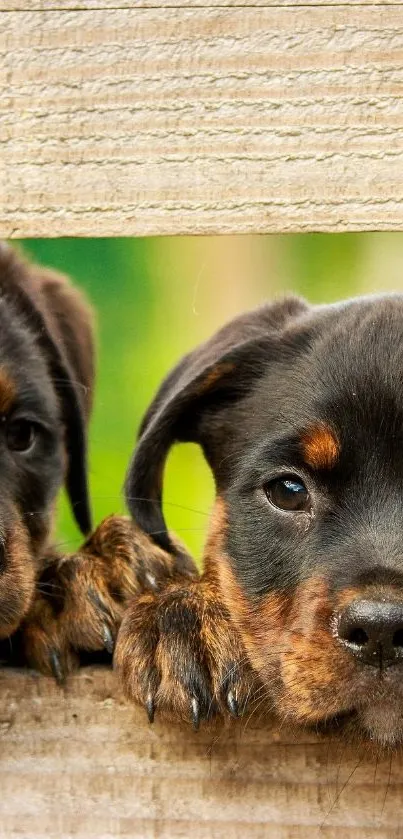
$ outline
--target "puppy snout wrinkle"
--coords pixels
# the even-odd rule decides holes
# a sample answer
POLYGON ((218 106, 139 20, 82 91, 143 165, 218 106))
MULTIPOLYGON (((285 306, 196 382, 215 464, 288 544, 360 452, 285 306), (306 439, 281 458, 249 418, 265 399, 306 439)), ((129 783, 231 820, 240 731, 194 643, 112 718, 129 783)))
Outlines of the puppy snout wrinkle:
POLYGON ((403 661, 403 603, 391 601, 362 599, 355 601, 347 606, 340 615, 337 631, 338 638, 349 652, 357 658, 364 664, 379 668, 389 667, 403 661))

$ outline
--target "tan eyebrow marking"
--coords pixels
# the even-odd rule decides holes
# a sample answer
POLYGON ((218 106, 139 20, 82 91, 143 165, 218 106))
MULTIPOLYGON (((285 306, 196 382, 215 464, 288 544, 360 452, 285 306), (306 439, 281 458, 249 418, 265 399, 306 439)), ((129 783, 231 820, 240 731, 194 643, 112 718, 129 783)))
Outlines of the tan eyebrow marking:
POLYGON ((10 409, 16 397, 17 389, 15 383, 6 371, 0 367, 0 413, 3 414, 7 413, 10 409))
POLYGON ((314 469, 331 469, 336 463, 340 453, 340 444, 334 432, 327 426, 322 424, 313 427, 303 434, 301 441, 302 447, 302 451, 305 462, 314 469))

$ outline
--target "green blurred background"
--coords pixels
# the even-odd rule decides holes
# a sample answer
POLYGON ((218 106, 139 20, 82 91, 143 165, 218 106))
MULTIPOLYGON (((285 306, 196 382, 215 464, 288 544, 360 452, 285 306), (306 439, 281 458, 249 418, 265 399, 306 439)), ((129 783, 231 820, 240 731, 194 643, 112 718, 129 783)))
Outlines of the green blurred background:
MULTIPOLYGON (((155 239, 91 239, 26 240, 18 244, 35 260, 70 274, 76 284, 84 289, 96 309, 98 325, 98 377, 94 411, 90 434, 90 478, 93 504, 96 522, 112 512, 123 512, 122 484, 141 417, 161 380, 179 357, 240 311, 289 292, 301 294, 313 302, 325 302, 364 293, 403 289, 402 255, 403 234, 362 234, 161 238, 155 239)), ((187 445, 174 448, 168 463, 164 494, 165 512, 169 524, 182 538, 197 557, 201 555, 214 490, 211 476, 196 446, 187 445)), ((64 497, 60 504, 57 539, 65 551, 74 550, 80 540, 64 497)))

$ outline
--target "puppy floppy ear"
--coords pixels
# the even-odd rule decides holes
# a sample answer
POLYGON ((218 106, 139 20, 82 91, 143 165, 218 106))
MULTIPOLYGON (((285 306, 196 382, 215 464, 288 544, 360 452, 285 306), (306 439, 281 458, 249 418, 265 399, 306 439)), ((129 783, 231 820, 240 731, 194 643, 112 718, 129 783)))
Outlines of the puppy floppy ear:
POLYGON ((75 519, 83 534, 88 534, 92 528, 87 471, 87 435, 86 430, 92 407, 95 371, 94 354, 93 323, 92 313, 82 294, 76 289, 71 287, 65 277, 49 271, 42 270, 36 274, 38 293, 34 302, 39 307, 41 316, 46 327, 41 339, 46 350, 50 363, 54 385, 62 407, 62 415, 66 428, 65 442, 68 461, 66 479, 66 487, 75 519))
POLYGON ((162 512, 162 488, 164 464, 170 448, 174 442, 198 442, 209 460, 209 439, 212 424, 216 427, 219 422, 214 416, 222 407, 241 398, 248 393, 254 381, 262 375, 285 326, 307 310, 306 304, 298 298, 289 298, 281 302, 266 306, 241 316, 229 323, 204 344, 185 357, 166 378, 145 416, 140 429, 139 439, 129 470, 125 486, 127 504, 133 517, 142 529, 167 551, 178 553, 170 539, 162 512))
POLYGON ((69 370, 71 381, 75 386, 79 403, 87 424, 92 408, 95 373, 94 324, 93 312, 81 292, 70 285, 68 279, 62 275, 42 269, 37 275, 40 307, 50 336, 54 344, 58 347, 65 366, 69 370))
POLYGON ((81 293, 71 287, 67 278, 55 272, 27 263, 6 245, 1 245, 0 250, 0 287, 15 304, 20 312, 26 317, 29 328, 33 330, 47 360, 53 384, 58 396, 61 408, 61 418, 65 428, 65 441, 67 456, 66 486, 73 512, 79 527, 85 535, 91 530, 91 516, 87 478, 87 459, 86 426, 91 412, 94 377, 94 348, 92 315, 89 307, 81 293))

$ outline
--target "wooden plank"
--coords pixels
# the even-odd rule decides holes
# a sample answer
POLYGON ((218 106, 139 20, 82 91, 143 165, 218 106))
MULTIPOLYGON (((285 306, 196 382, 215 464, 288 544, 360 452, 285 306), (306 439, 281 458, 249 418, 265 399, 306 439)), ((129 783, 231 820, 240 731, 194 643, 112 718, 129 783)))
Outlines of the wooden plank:
POLYGON ((402 97, 403 9, 391 6, 294 8, 145 9, 106 11, 3 12, 0 29, 0 236, 28 236, 266 232, 318 230, 403 229, 403 101, 402 97))
POLYGON ((27 11, 100 10, 109 10, 143 8, 193 8, 276 7, 343 6, 401 6, 401 0, 349 0, 348 4, 345 0, 311 0, 136 0, 84 0, 30 0, 4 0, 0 11, 14 11, 18 10, 27 11))
POLYGON ((2 794, 0 798, 0 837, 60 838, 105 839, 120 836, 167 839, 185 838, 210 839, 262 839, 271 836, 281 839, 310 839, 318 834, 325 839, 384 839, 399 835, 403 786, 403 761, 400 753, 376 762, 375 757, 310 734, 297 737, 283 728, 279 732, 274 725, 259 726, 254 720, 206 727, 196 734, 189 727, 169 725, 157 721, 152 728, 146 723, 145 714, 122 699, 112 672, 91 667, 74 676, 63 693, 50 679, 27 672, 0 670, 0 770, 2 794))

